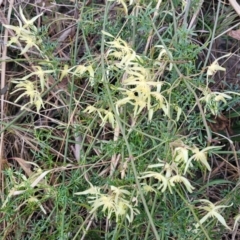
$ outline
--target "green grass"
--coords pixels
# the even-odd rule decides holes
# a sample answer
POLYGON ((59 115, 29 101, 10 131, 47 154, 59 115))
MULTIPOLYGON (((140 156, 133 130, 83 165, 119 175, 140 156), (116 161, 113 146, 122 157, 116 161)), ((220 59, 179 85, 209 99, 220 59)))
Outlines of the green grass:
MULTIPOLYGON (((1 95, 1 134, 0 150, 1 170, 0 239, 131 239, 162 239, 238 239, 237 217, 240 203, 239 194, 239 93, 238 76, 229 79, 230 46, 235 40, 226 35, 227 30, 238 24, 239 19, 232 8, 221 3, 190 1, 191 5, 185 5, 183 0, 153 2, 147 1, 134 2, 96 1, 83 2, 61 1, 41 7, 27 3, 5 6, 4 12, 7 22, 7 15, 11 16, 10 22, 1 28, 2 40, 8 33, 8 44, 3 45, 7 58, 2 53, 1 66, 1 89, 7 84, 10 90, 1 95), (220 41, 226 41, 226 49, 217 49, 220 41), (223 17, 226 13, 231 21, 223 17), (28 19, 36 20, 27 24, 28 19)), ((238 49, 235 45, 234 52, 238 55, 238 49)))

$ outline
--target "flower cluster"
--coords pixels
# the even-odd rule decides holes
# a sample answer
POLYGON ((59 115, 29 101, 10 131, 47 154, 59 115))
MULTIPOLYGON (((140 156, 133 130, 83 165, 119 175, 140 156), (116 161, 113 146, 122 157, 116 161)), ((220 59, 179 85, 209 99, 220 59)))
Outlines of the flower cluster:
MULTIPOLYGON (((194 160, 200 162, 204 166, 211 172, 211 168, 207 160, 207 154, 210 150, 217 149, 221 148, 221 146, 216 147, 212 146, 207 147, 201 150, 195 146, 194 147, 190 147, 182 143, 171 143, 176 146, 173 149, 173 159, 171 163, 165 162, 161 160, 158 160, 160 163, 149 165, 148 168, 160 168, 159 172, 151 171, 147 171, 142 173, 143 176, 139 179, 153 178, 157 179, 158 183, 151 185, 158 188, 156 189, 161 189, 161 192, 165 192, 167 189, 172 193, 173 193, 172 189, 175 185, 175 183, 183 183, 187 190, 191 193, 194 188, 186 177, 182 176, 186 174, 189 168, 193 166, 192 161, 194 160), (189 157, 190 152, 193 154, 189 157)), ((143 187, 149 191, 155 191, 154 188, 149 188, 144 182, 143 187)))
POLYGON ((35 168, 33 172, 29 169, 25 168, 26 175, 28 175, 28 178, 23 174, 17 171, 8 170, 8 174, 11 179, 11 182, 13 185, 1 207, 2 210, 6 205, 9 200, 14 196, 18 196, 23 194, 29 191, 30 195, 23 203, 21 203, 15 211, 16 211, 22 207, 23 205, 28 204, 34 203, 38 208, 39 206, 45 215, 47 213, 46 212, 36 194, 36 191, 40 190, 45 192, 45 198, 50 198, 48 197, 54 196, 54 198, 56 193, 47 182, 46 178, 45 178, 47 174, 51 172, 53 170, 42 171, 42 170, 37 164, 30 162, 29 162, 22 160, 18 160, 22 165, 24 164, 33 165, 35 168))
POLYGON ((202 90, 204 96, 201 99, 200 97, 200 101, 202 101, 206 103, 205 108, 204 107, 205 112, 209 109, 211 113, 215 116, 219 115, 220 111, 220 108, 222 104, 227 104, 227 100, 225 99, 232 99, 232 97, 225 93, 216 92, 212 92, 211 90, 207 88, 202 90))
POLYGON ((77 195, 91 195, 89 196, 88 197, 89 201, 87 202, 90 204, 92 209, 91 209, 90 213, 95 215, 97 211, 100 207, 104 213, 107 213, 107 218, 110 219, 115 214, 116 222, 118 222, 120 218, 124 218, 126 217, 130 224, 133 221, 134 215, 139 214, 139 210, 132 206, 132 205, 129 199, 130 192, 126 190, 121 187, 110 186, 109 192, 104 194, 105 193, 101 193, 101 189, 102 188, 91 185, 89 189, 82 192, 74 193, 77 195))
POLYGON ((217 150, 221 149, 222 146, 211 146, 204 148, 200 150, 199 148, 195 146, 191 147, 181 142, 180 143, 176 142, 175 144, 174 142, 171 144, 176 146, 174 147, 173 148, 173 158, 174 162, 178 167, 179 170, 182 165, 184 170, 183 173, 185 175, 189 169, 189 167, 191 167, 193 166, 192 162, 193 160, 199 162, 204 166, 210 171, 211 171, 211 168, 207 160, 207 154, 208 154, 210 150, 217 150), (189 157, 189 155, 191 152, 193 156, 189 157))
POLYGON ((102 121, 100 125, 100 126, 104 126, 108 121, 112 126, 113 129, 115 127, 117 123, 116 124, 116 120, 113 113, 109 110, 106 110, 102 108, 97 108, 93 106, 89 106, 82 112, 86 112, 90 114, 90 113, 97 112, 102 121))
POLYGON ((23 91, 23 93, 13 102, 18 102, 20 98, 21 98, 25 95, 29 97, 30 100, 26 104, 21 107, 21 110, 25 108, 26 106, 34 104, 36 107, 37 112, 39 112, 42 106, 44 109, 44 104, 42 99, 41 94, 44 90, 45 80, 45 75, 51 73, 55 72, 55 70, 43 70, 41 66, 34 66, 35 71, 20 79, 16 79, 11 82, 18 84, 14 87, 17 89, 10 94, 13 94, 19 91, 23 91), (39 78, 41 90, 41 92, 37 89, 39 89, 38 84, 29 80, 33 75, 35 75, 39 78))
POLYGON ((90 77, 90 85, 93 86, 94 84, 94 71, 92 67, 92 65, 84 66, 86 65, 76 65, 72 67, 68 68, 70 67, 68 65, 64 65, 64 67, 61 71, 60 81, 66 76, 69 74, 73 75, 74 76, 80 77, 87 72, 89 72, 88 73, 90 77))
MULTIPOLYGON (((107 42, 110 48, 107 53, 107 57, 110 59, 116 59, 110 65, 110 69, 115 67, 121 70, 124 70, 126 78, 124 78, 122 82, 123 88, 119 88, 119 89, 125 97, 121 99, 116 102, 116 109, 119 114, 119 107, 123 105, 129 104, 134 107, 134 117, 138 116, 145 107, 148 112, 148 120, 151 121, 154 112, 158 110, 158 109, 162 109, 165 115, 169 115, 169 104, 161 91, 163 84, 168 84, 161 81, 155 80, 154 73, 148 68, 142 66, 143 59, 124 41, 120 38, 117 38, 112 41, 107 42)), ((166 53, 163 48, 161 52, 159 59, 166 53)), ((113 36, 108 33, 104 32, 102 33, 113 38, 113 36)))
MULTIPOLYGON (((49 61, 46 56, 43 62, 42 60, 42 66, 32 66, 33 71, 29 74, 20 79, 16 79, 11 82, 16 83, 16 90, 11 93, 12 94, 20 91, 24 92, 18 96, 15 102, 17 102, 24 96, 29 97, 29 102, 22 106, 21 110, 28 106, 35 105, 37 112, 39 112, 41 108, 44 108, 44 103, 41 95, 44 92, 47 75, 52 73, 56 74, 55 68, 49 61), (36 76, 41 84, 31 80, 32 76, 36 76), (50 69, 43 69, 47 67, 50 67, 50 69), (38 90, 40 86, 41 90, 38 90)), ((19 26, 15 26, 3 24, 5 28, 13 30, 15 32, 15 36, 11 37, 7 45, 10 46, 14 43, 19 45, 21 41, 27 45, 22 49, 21 54, 26 53, 30 48, 34 47, 41 53, 42 53, 38 45, 41 41, 41 38, 39 38, 37 33, 38 31, 34 23, 42 14, 42 13, 34 17, 30 20, 27 20, 23 13, 21 6, 19 9, 21 20, 16 16, 19 22, 19 26)), ((90 81, 93 85, 94 72, 91 65, 87 66, 81 65, 77 65, 70 68, 66 65, 60 73, 59 77, 60 81, 68 74, 79 76, 83 75, 86 72, 88 72, 90 76, 90 81)))
POLYGON ((117 101, 116 105, 117 109, 122 105, 128 103, 134 106, 134 117, 140 114, 144 108, 147 108, 148 114, 148 120, 151 121, 154 112, 159 109, 162 109, 166 116, 169 112, 169 105, 166 99, 161 92, 161 89, 164 82, 155 82, 149 80, 151 76, 150 71, 147 70, 140 67, 132 67, 132 69, 127 72, 129 78, 123 81, 123 86, 136 86, 133 88, 129 88, 127 89, 123 88, 119 89, 126 97, 118 101, 117 101), (155 87, 156 91, 152 91, 155 87))
POLYGON ((173 194, 172 187, 174 187, 176 183, 183 183, 188 191, 188 192, 193 193, 191 192, 195 189, 194 188, 190 183, 187 178, 186 178, 182 176, 178 173, 177 165, 174 163, 170 164, 163 161, 159 160, 160 164, 149 165, 148 168, 159 168, 160 166, 160 172, 148 171, 141 173, 145 176, 139 177, 139 179, 144 179, 153 177, 154 178, 158 180, 158 183, 152 185, 153 187, 157 187, 157 189, 161 189, 161 192, 165 192, 168 189, 173 194))
POLYGON ((27 52, 30 48, 34 47, 40 52, 41 52, 38 46, 41 42, 41 40, 37 35, 37 31, 36 25, 35 27, 33 23, 44 13, 41 13, 30 20, 27 20, 24 15, 21 7, 20 6, 19 11, 22 21, 16 16, 18 20, 19 24, 19 26, 15 26, 3 24, 4 28, 10 29, 14 31, 16 35, 12 37, 11 38, 7 45, 10 46, 13 44, 19 44, 19 40, 25 43, 27 45, 22 50, 20 54, 23 54, 27 52))
POLYGON ((26 80, 22 81, 22 79, 18 79, 20 80, 11 81, 14 83, 17 83, 16 87, 17 89, 10 94, 13 94, 19 91, 25 91, 13 102, 16 102, 25 95, 29 97, 31 99, 26 104, 21 107, 21 110, 25 108, 26 106, 34 104, 36 107, 37 112, 39 112, 42 106, 43 108, 44 106, 43 101, 40 93, 38 90, 37 86, 33 82, 26 80))
POLYGON ((223 67, 219 65, 218 61, 223 58, 228 57, 232 54, 231 53, 227 53, 229 54, 224 55, 212 62, 212 64, 207 67, 207 81, 206 85, 207 85, 205 88, 199 88, 199 89, 203 94, 204 95, 201 99, 200 97, 200 101, 205 102, 206 105, 204 107, 205 112, 207 111, 205 110, 210 110, 211 113, 216 116, 217 115, 219 115, 220 111, 220 106, 223 104, 227 105, 227 100, 225 99, 232 99, 232 97, 225 93, 216 92, 212 92, 211 89, 208 88, 208 84, 209 79, 208 78, 212 76, 218 71, 225 71, 227 70, 223 67))

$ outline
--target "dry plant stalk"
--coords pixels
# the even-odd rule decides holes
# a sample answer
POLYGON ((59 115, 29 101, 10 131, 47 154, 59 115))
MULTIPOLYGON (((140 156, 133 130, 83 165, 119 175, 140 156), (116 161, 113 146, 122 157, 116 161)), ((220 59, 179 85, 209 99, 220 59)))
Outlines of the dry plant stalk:
POLYGON ((236 0, 229 0, 229 2, 237 13, 239 16, 240 14, 240 6, 237 2, 236 0))

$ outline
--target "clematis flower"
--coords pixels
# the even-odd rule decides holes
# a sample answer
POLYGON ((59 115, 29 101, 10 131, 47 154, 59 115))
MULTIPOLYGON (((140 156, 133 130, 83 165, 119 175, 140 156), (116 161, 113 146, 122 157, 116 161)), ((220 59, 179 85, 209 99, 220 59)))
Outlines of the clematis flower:
MULTIPOLYGON (((31 189, 37 188, 40 190, 44 190, 46 194, 45 197, 52 196, 55 194, 54 190, 49 186, 46 179, 45 180, 46 175, 52 171, 53 170, 42 171, 42 169, 38 167, 38 165, 34 163, 21 160, 36 167, 37 167, 34 172, 30 171, 28 173, 26 172, 29 177, 27 179, 26 175, 16 171, 11 179, 12 179, 14 186, 9 192, 4 202, 1 206, 1 209, 4 208, 11 198, 13 196, 17 196, 22 194, 26 192, 31 189), (14 175, 18 176, 17 179, 14 175), (18 181, 15 180, 18 179, 18 181)), ((29 202, 36 202, 45 214, 46 214, 45 210, 44 209, 36 197, 32 196, 30 198, 18 206, 15 210, 16 211, 21 208, 21 206, 29 202)))
POLYGON ((235 220, 233 230, 237 229, 239 224, 238 223, 240 219, 240 214, 236 215, 234 218, 235 220))
POLYGON ((227 57, 231 55, 231 53, 227 54, 217 59, 209 66, 208 65, 207 76, 211 76, 213 75, 218 71, 225 71, 227 70, 223 67, 219 66, 219 65, 218 61, 223 58, 227 57))
POLYGON ((197 208, 204 210, 208 213, 196 224, 196 228, 200 227, 199 226, 199 223, 202 224, 209 218, 212 217, 218 218, 216 219, 224 226, 228 229, 231 230, 231 228, 227 225, 225 220, 224 218, 219 212, 220 209, 232 206, 232 203, 230 206, 222 205, 215 206, 213 203, 208 200, 204 199, 202 199, 198 200, 207 206, 201 206, 197 208))
POLYGON ((170 188, 169 181, 168 183, 168 178, 163 175, 163 174, 151 171, 148 171, 141 174, 144 174, 144 176, 138 178, 140 179, 144 179, 153 177, 153 178, 157 179, 159 183, 161 183, 158 187, 158 189, 161 189, 161 192, 165 192, 168 187, 170 188))
POLYGON ((23 109, 28 105, 32 105, 32 104, 36 106, 37 112, 39 112, 42 106, 44 109, 44 104, 41 95, 38 90, 34 83, 28 80, 25 80, 19 79, 11 82, 16 83, 18 84, 15 86, 16 90, 11 93, 11 94, 15 93, 19 91, 25 91, 13 102, 18 102, 20 98, 21 98, 25 95, 29 97, 30 98, 29 102, 22 106, 21 109, 23 109))
MULTIPOLYGON (((16 34, 16 38, 18 39, 20 35, 27 35, 31 34, 30 35, 32 34, 31 31, 30 31, 27 29, 23 28, 22 23, 18 17, 16 16, 17 19, 19 23, 19 26, 15 26, 4 24, 3 25, 5 28, 13 30, 16 34)), ((14 38, 13 36, 12 38, 14 38)))
POLYGON ((209 76, 213 75, 218 71, 226 71, 226 68, 219 66, 218 62, 216 60, 208 67, 207 74, 209 76))
POLYGON ((86 195, 90 194, 95 195, 99 195, 101 194, 100 191, 101 188, 100 188, 96 186, 93 186, 90 182, 90 188, 82 192, 73 193, 76 195, 86 195))
POLYGON ((89 114, 93 112, 97 112, 102 121, 100 125, 100 126, 104 126, 108 121, 112 126, 113 129, 115 127, 117 123, 113 113, 109 110, 107 110, 100 108, 96 108, 93 106, 89 106, 82 112, 85 112, 89 113, 89 114))
POLYGON ((30 34, 31 36, 33 32, 31 31, 37 32, 37 28, 35 27, 33 23, 40 17, 43 15, 43 12, 29 20, 26 19, 23 13, 21 6, 20 5, 19 10, 20 16, 22 20, 21 22, 20 19, 16 16, 17 19, 19 23, 19 27, 15 26, 3 24, 3 25, 5 28, 13 30, 17 34, 17 38, 19 36, 26 36, 30 34), (31 28, 32 31, 29 30, 28 28, 31 28), (22 25, 22 21, 24 24, 25 25, 22 25))
POLYGON ((176 163, 180 163, 184 162, 182 163, 186 164, 189 158, 189 149, 187 147, 183 146, 183 147, 181 146, 174 149, 174 151, 173 156, 174 154, 174 160, 176 163))
POLYGON ((192 193, 195 188, 191 185, 188 179, 180 175, 174 175, 176 176, 172 176, 169 181, 171 186, 175 186, 175 183, 180 183, 182 182, 185 186, 187 188, 188 192, 192 193))
POLYGON ((191 157, 190 157, 185 167, 184 173, 185 175, 188 169, 190 164, 191 164, 192 160, 199 161, 210 171, 211 171, 211 168, 208 162, 207 161, 207 155, 208 151, 214 149, 218 149, 222 147, 220 146, 209 146, 211 147, 207 147, 201 150, 198 149, 200 148, 194 147, 192 150, 192 152, 195 154, 191 157))
POLYGON ((35 197, 31 197, 26 200, 15 209, 15 211, 19 211, 19 209, 21 209, 23 205, 28 204, 28 205, 32 204, 36 205, 35 204, 39 207, 40 207, 40 208, 44 214, 47 214, 46 210, 44 208, 39 200, 35 197))
POLYGON ((222 103, 227 104, 227 100, 225 99, 232 99, 232 97, 225 93, 216 92, 212 92, 211 90, 207 88, 208 89, 201 89, 204 95, 201 99, 200 97, 200 101, 205 101, 206 103, 205 112, 207 107, 209 109, 213 115, 218 115, 219 112, 220 102, 224 102, 222 103))
POLYGON ((133 207, 132 206, 129 202, 130 201, 124 200, 126 199, 121 198, 118 203, 117 206, 115 213, 116 217, 116 221, 118 221, 118 218, 122 216, 126 216, 127 219, 130 224, 133 221, 134 217, 134 215, 136 215, 140 214, 140 212, 137 208, 133 207))
POLYGON ((136 96, 133 90, 122 89, 124 95, 128 95, 125 98, 121 99, 116 102, 116 110, 119 115, 119 107, 128 103, 134 106, 133 116, 135 117, 136 116, 145 108, 147 104, 144 98, 139 97, 138 94, 137 89, 135 89, 136 93, 136 96))
POLYGON ((134 117, 135 117, 140 114, 145 107, 147 108, 149 116, 149 121, 151 121, 153 113, 153 111, 161 108, 166 115, 168 114, 169 106, 167 101, 165 97, 160 93, 156 91, 152 91, 150 85, 152 84, 148 82, 130 82, 129 80, 128 84, 134 85, 134 84, 138 85, 136 87, 129 90, 123 88, 119 88, 126 97, 117 101, 116 104, 116 108, 118 115, 119 113, 119 107, 128 103, 134 106, 134 110, 133 113, 134 117), (156 100, 156 105, 151 105, 152 98, 156 100))
MULTIPOLYGON (((135 117, 139 115, 145 107, 148 112, 148 121, 151 122, 154 112, 158 110, 158 109, 162 109, 165 115, 169 116, 170 109, 169 104, 161 91, 162 84, 166 84, 166 82, 158 81, 154 81, 154 77, 151 68, 144 68, 141 64, 143 60, 127 43, 120 38, 115 38, 110 34, 106 32, 102 31, 103 34, 109 37, 114 38, 114 40, 107 42, 110 48, 107 52, 107 57, 111 56, 116 59, 111 67, 108 67, 108 69, 113 69, 113 66, 119 69, 124 70, 127 77, 123 79, 122 84, 125 88, 118 88, 119 92, 120 90, 124 96, 124 97, 116 102, 116 110, 119 115, 119 108, 123 105, 129 104, 133 106, 133 116, 135 117)), ((178 118, 181 113, 181 109, 175 106, 175 109, 177 109, 178 118)), ((165 53, 163 48, 160 54, 161 59, 165 53)))
POLYGON ((161 167, 162 168, 161 170, 166 174, 164 175, 168 178, 171 177, 174 171, 177 172, 177 169, 175 164, 174 163, 170 164, 166 162, 159 159, 158 158, 159 163, 155 164, 152 164, 147 167, 150 168, 157 168, 161 167))
POLYGON ((34 70, 35 69, 37 70, 33 72, 22 78, 22 80, 26 80, 32 76, 35 75, 37 75, 39 78, 42 92, 44 91, 45 79, 45 75, 50 73, 54 73, 56 71, 54 70, 43 70, 42 67, 38 66, 34 66, 34 70))
POLYGON ((90 83, 92 87, 94 84, 94 71, 92 67, 92 65, 86 66, 82 65, 78 65, 74 68, 76 69, 71 73, 74 75, 81 76, 86 72, 88 72, 90 76, 90 83))
POLYGON ((43 15, 43 12, 42 12, 38 15, 29 20, 27 20, 23 13, 21 6, 19 8, 20 15, 22 20, 24 24, 23 28, 28 28, 28 27, 32 28, 36 33, 37 31, 37 29, 33 24, 37 19, 43 15))
POLYGON ((92 206, 90 213, 94 213, 96 212, 98 208, 103 207, 102 210, 105 213, 107 210, 107 218, 110 219, 112 215, 115 211, 116 207, 114 200, 114 196, 101 194, 100 196, 96 197, 90 197, 88 198, 93 198, 95 199, 91 200, 87 202, 92 206))
POLYGON ((106 211, 108 212, 107 216, 109 219, 114 211, 115 207, 114 197, 111 195, 106 195, 101 193, 100 190, 101 188, 94 186, 91 184, 90 183, 91 187, 90 188, 82 192, 78 192, 74 194, 77 195, 93 195, 95 196, 90 196, 87 198, 91 199, 87 202, 92 206, 90 213, 92 213, 96 212, 98 208, 103 207, 102 211, 105 213, 106 211))
POLYGON ((207 104, 211 104, 211 100, 212 102, 213 100, 217 102, 221 101, 225 103, 226 105, 227 103, 226 99, 232 99, 232 97, 224 93, 216 92, 211 92, 210 88, 208 91, 205 91, 203 92, 205 96, 200 99, 200 100, 204 100, 207 104))
POLYGON ((120 37, 116 38, 112 35, 104 31, 102 31, 103 34, 109 37, 114 38, 114 40, 112 41, 107 42, 110 48, 107 52, 107 56, 111 56, 120 60, 122 61, 118 62, 120 61, 115 62, 115 65, 117 68, 126 70, 130 69, 129 66, 132 68, 136 61, 137 60, 141 59, 140 58, 132 48, 123 40, 120 37))
MULTIPOLYGON (((172 188, 173 187, 175 186, 175 183, 183 183, 188 191, 188 192, 192 193, 195 188, 191 185, 188 179, 184 177, 179 174, 175 175, 173 175, 173 171, 177 172, 177 169, 175 165, 174 164, 170 164, 166 163, 164 165, 161 173, 150 171, 149 171, 142 173, 144 176, 138 178, 140 179, 153 178, 157 179, 159 183, 157 189, 161 189, 161 192, 165 192, 167 188, 168 188, 171 194, 173 193, 172 188), (162 172, 166 172, 164 176, 162 172)), ((153 191, 156 192, 153 187, 149 188, 144 182, 143 186, 149 191, 153 191)), ((153 168, 155 167, 162 166, 162 163, 158 164, 150 165, 149 168, 153 168)), ((153 186, 157 185, 158 184, 154 184, 153 186)))
MULTIPOLYGON (((154 64, 155 65, 157 65, 161 67, 164 66, 165 62, 164 64, 162 60, 165 58, 163 57, 168 58, 169 58, 170 55, 170 60, 172 59, 172 54, 169 50, 167 51, 163 45, 156 45, 153 47, 158 48, 162 49, 161 50, 158 57, 157 58, 157 59, 154 64)), ((173 65, 170 61, 168 69, 170 71, 171 71, 173 67, 173 65)))
POLYGON ((156 191, 152 186, 145 183, 142 183, 141 186, 143 190, 144 193, 147 194, 150 192, 155 192, 156 194, 156 191))
POLYGON ((19 24, 19 26, 15 26, 4 24, 2 25, 6 28, 15 31, 16 35, 16 36, 11 37, 9 43, 8 41, 8 46, 12 45, 13 43, 17 43, 19 39, 25 42, 27 44, 26 45, 20 54, 23 54, 27 52, 33 46, 41 52, 38 46, 39 42, 39 39, 35 36, 37 32, 37 28, 35 27, 33 23, 41 16, 42 16, 43 12, 38 15, 34 17, 30 20, 27 20, 24 15, 21 7, 20 6, 19 10, 22 21, 17 17, 19 24), (23 21, 24 25, 22 23, 23 21))
POLYGON ((102 122, 100 126, 104 126, 108 121, 112 126, 112 128, 115 128, 116 122, 114 115, 111 111, 107 110, 104 110, 103 108, 102 112, 103 112, 105 116, 103 117, 101 113, 100 116, 102 120, 102 122))
POLYGON ((22 50, 20 54, 23 54, 27 52, 30 48, 35 47, 40 53, 41 51, 37 44, 37 38, 35 36, 31 35, 21 35, 20 38, 22 40, 26 43, 26 45, 23 50, 22 50))
POLYGON ((107 214, 107 218, 110 219, 114 214, 116 218, 117 223, 119 219, 119 218, 126 217, 126 218, 129 222, 129 223, 133 221, 134 214, 135 215, 140 213, 137 209, 133 207, 129 200, 127 198, 130 194, 130 192, 121 187, 110 186, 111 191, 110 191, 106 194, 104 194, 100 192, 100 188, 96 187, 91 184, 91 188, 82 192, 75 193, 75 195, 91 195, 89 196, 88 197, 89 201, 88 202, 91 206, 92 209, 90 211, 91 214, 96 214, 97 210, 102 207, 102 211, 107 214), (90 196, 93 195, 95 196, 90 196))
POLYGON ((112 192, 115 196, 115 202, 117 202, 119 198, 125 195, 130 195, 130 192, 127 190, 123 189, 123 187, 120 187, 110 186, 110 188, 112 192))

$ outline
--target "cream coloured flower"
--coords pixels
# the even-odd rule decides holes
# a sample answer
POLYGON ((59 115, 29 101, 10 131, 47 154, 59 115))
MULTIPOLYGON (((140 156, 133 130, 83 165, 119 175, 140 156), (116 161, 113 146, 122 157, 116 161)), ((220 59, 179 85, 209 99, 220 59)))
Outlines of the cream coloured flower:
POLYGON ((108 121, 112 126, 113 129, 117 124, 114 114, 113 115, 112 111, 103 109, 101 108, 97 108, 93 106, 89 105, 91 106, 89 106, 82 112, 86 112, 90 114, 90 113, 97 112, 102 121, 100 125, 100 126, 104 126, 108 121))
POLYGON ((156 194, 156 191, 152 186, 145 183, 142 183, 141 186, 143 190, 144 193, 148 194, 150 192, 155 192, 156 194))
POLYGON ((23 109, 28 105, 35 105, 37 109, 37 112, 39 112, 42 106, 44 109, 44 104, 41 95, 36 86, 34 83, 28 80, 27 80, 18 79, 11 82, 16 83, 18 84, 15 86, 16 90, 11 93, 12 94, 19 91, 25 91, 13 102, 18 102, 20 98, 21 98, 25 95, 29 97, 30 98, 29 102, 22 106, 21 109, 23 109))
POLYGON ((86 195, 90 194, 95 195, 99 195, 101 194, 100 191, 101 188, 100 188, 96 186, 92 186, 94 185, 90 184, 91 187, 88 189, 84 191, 75 193, 73 194, 78 195, 86 195))
POLYGON ((119 219, 120 218, 125 217, 129 222, 129 223, 133 221, 133 220, 134 215, 139 214, 139 212, 136 208, 132 206, 131 202, 126 198, 129 198, 130 192, 122 187, 124 186, 120 187, 110 186, 110 191, 106 194, 100 192, 100 188, 96 187, 91 184, 90 183, 91 187, 89 189, 82 192, 74 193, 77 195, 91 195, 87 197, 89 198, 88 202, 91 206, 90 214, 96 214, 97 210, 101 208, 104 213, 105 214, 106 214, 108 219, 109 219, 113 216, 115 216, 117 223, 119 219))
POLYGON ((174 150, 174 154, 173 152, 174 157, 174 161, 177 163, 182 163, 182 161, 185 165, 186 164, 189 158, 189 149, 185 146, 179 146, 181 147, 176 147, 174 150))
POLYGON ((217 59, 209 66, 208 65, 207 76, 211 76, 213 75, 218 71, 226 71, 226 69, 225 68, 220 66, 218 62, 219 60, 225 57, 227 57, 231 55, 231 53, 227 54, 217 59))
POLYGON ((212 217, 218 218, 216 219, 224 226, 228 229, 231 230, 231 228, 227 225, 225 220, 223 216, 219 213, 219 210, 223 208, 230 207, 232 204, 229 206, 223 205, 219 205, 217 206, 213 204, 213 203, 208 200, 204 199, 200 199, 199 201, 203 203, 206 206, 199 206, 198 208, 203 210, 207 212, 207 214, 196 224, 196 228, 200 227, 199 226, 199 223, 202 224, 209 218, 212 217))
POLYGON ((239 214, 234 217, 235 222, 234 220, 234 225, 233 230, 237 229, 237 228, 239 224, 238 223, 240 220, 240 214, 239 214))
POLYGON ((158 189, 161 189, 161 192, 165 192, 168 187, 170 188, 169 181, 168 183, 168 178, 163 175, 163 174, 151 171, 149 171, 142 173, 144 176, 138 178, 141 179, 152 178, 150 177, 157 179, 160 184, 158 187, 158 189))
POLYGON ((188 191, 188 192, 192 193, 195 188, 191 185, 188 179, 180 175, 174 175, 176 176, 172 176, 169 181, 171 186, 175 186, 175 183, 183 183, 187 189, 188 191))
POLYGON ((19 10, 22 21, 17 17, 19 24, 19 26, 15 26, 3 24, 4 27, 11 30, 15 31, 16 35, 11 38, 8 44, 9 47, 12 43, 17 43, 19 39, 25 42, 26 45, 20 54, 23 54, 27 52, 33 46, 41 52, 38 46, 39 40, 41 40, 36 37, 37 29, 33 24, 41 15, 42 17, 43 12, 29 20, 26 19, 24 15, 21 7, 20 6, 19 10), (23 21, 23 25, 22 23, 23 21))
POLYGON ((24 24, 23 28, 27 28, 29 27, 33 28, 33 29, 36 33, 37 29, 33 24, 37 19, 43 15, 43 12, 38 15, 37 15, 31 19, 29 20, 27 20, 23 13, 21 6, 19 8, 20 15, 22 20, 24 24))
POLYGON ((213 92, 208 88, 204 89, 201 89, 204 95, 201 99, 200 97, 200 101, 204 101, 206 103, 205 110, 205 112, 207 108, 210 110, 213 115, 218 115, 219 111, 219 108, 222 101, 225 104, 227 104, 227 100, 225 99, 232 99, 232 97, 225 93, 215 92, 213 92))
POLYGON ((210 171, 211 171, 211 168, 207 160, 207 154, 209 150, 218 149, 222 147, 223 146, 211 146, 207 147, 201 150, 198 150, 200 149, 196 147, 192 148, 192 152, 195 154, 190 158, 189 159, 185 167, 184 173, 185 175, 188 169, 190 164, 191 164, 192 160, 199 161, 210 171))

